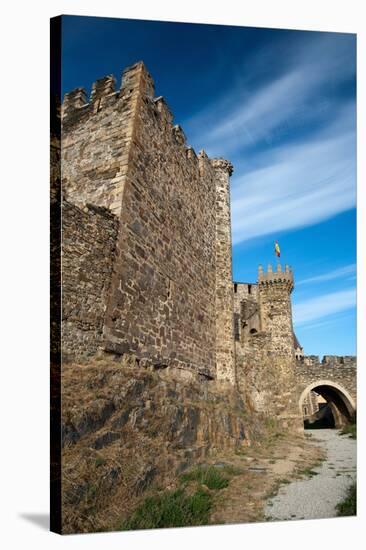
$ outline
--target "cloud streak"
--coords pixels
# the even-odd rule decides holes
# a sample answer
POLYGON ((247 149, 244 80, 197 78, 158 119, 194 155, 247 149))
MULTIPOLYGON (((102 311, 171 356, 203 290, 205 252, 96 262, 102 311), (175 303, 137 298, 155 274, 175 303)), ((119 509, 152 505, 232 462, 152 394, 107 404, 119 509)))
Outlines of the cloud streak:
POLYGON ((355 187, 355 167, 353 162, 355 143, 353 135, 349 133, 343 136, 331 138, 279 149, 275 154, 271 153, 271 161, 269 165, 244 175, 237 180, 232 192, 233 244, 262 236, 318 223, 354 206, 356 198, 355 187))
POLYGON ((346 42, 336 41, 328 36, 318 36, 310 41, 289 43, 285 49, 268 48, 256 53, 256 57, 238 70, 237 84, 221 98, 184 123, 185 129, 194 140, 204 145, 210 155, 231 155, 248 144, 271 143, 274 137, 281 135, 291 127, 316 120, 326 111, 333 121, 334 117, 333 109, 339 101, 336 96, 325 92, 330 82, 333 88, 354 77, 355 66, 350 62, 350 45, 346 42), (266 60, 268 72, 273 75, 271 80, 261 80, 256 84, 256 72, 263 72, 262 59, 266 60), (274 70, 281 60, 284 64, 279 72, 274 70))
POLYGON ((317 297, 298 303, 293 306, 293 313, 295 326, 305 325, 311 323, 315 320, 321 319, 348 309, 355 307, 356 303, 356 292, 354 288, 321 295, 317 297))
MULTIPOLYGON (((234 162, 234 175, 232 181, 232 227, 234 244, 263 236, 319 223, 355 206, 355 102, 328 92, 337 88, 354 76, 354 66, 346 60, 352 59, 346 46, 338 51, 327 36, 306 43, 273 80, 254 87, 247 84, 245 78, 221 100, 208 108, 184 125, 196 142, 203 144, 210 156, 225 156, 234 162)), ((271 54, 262 51, 263 57, 271 54)))
POLYGON ((326 273, 301 280, 297 284, 297 286, 305 284, 320 283, 340 278, 346 277, 350 275, 354 275, 356 272, 356 264, 351 264, 326 273))

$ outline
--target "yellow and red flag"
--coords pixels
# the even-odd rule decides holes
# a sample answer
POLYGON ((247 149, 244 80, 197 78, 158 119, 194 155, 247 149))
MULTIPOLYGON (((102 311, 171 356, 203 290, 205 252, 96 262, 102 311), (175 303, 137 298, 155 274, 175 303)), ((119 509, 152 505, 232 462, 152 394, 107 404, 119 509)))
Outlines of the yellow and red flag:
POLYGON ((280 257, 280 249, 279 245, 277 241, 275 241, 275 253, 277 257, 280 257))

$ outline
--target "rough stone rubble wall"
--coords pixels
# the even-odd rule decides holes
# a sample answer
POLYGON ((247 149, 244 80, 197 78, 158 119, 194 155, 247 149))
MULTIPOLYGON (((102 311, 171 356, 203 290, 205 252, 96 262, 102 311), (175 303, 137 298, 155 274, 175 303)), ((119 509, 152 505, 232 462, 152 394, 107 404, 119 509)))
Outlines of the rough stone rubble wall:
POLYGON ((87 105, 85 95, 80 89, 67 95, 63 108, 64 115, 62 148, 63 160, 63 188, 69 201, 79 204, 90 203, 110 208, 119 218, 120 225, 116 255, 104 326, 104 347, 117 353, 132 352, 143 362, 146 358, 159 366, 173 366, 191 369, 216 378, 216 327, 223 326, 225 345, 219 345, 219 353, 223 353, 221 374, 233 381, 233 308, 227 289, 231 280, 231 239, 225 234, 225 247, 230 243, 229 262, 216 279, 216 240, 218 228, 216 222, 216 199, 228 203, 228 168, 212 163, 204 153, 197 156, 186 144, 183 132, 179 126, 173 126, 171 114, 162 97, 154 99, 153 81, 141 62, 124 71, 121 90, 115 93, 113 78, 107 77, 94 84, 91 100, 87 105), (223 290, 222 297, 230 300, 220 307, 220 316, 216 316, 216 284, 223 290))
POLYGON ((291 309, 291 293, 293 286, 293 274, 287 270, 283 272, 279 269, 273 274, 271 270, 267 273, 259 272, 258 285, 254 285, 255 291, 251 300, 246 294, 247 288, 238 284, 237 291, 236 310, 240 309, 238 304, 245 302, 247 311, 257 303, 258 309, 256 325, 260 330, 252 334, 243 332, 240 341, 236 341, 237 368, 239 388, 250 398, 255 409, 271 416, 275 416, 283 422, 284 426, 301 428, 299 412, 296 399, 295 356, 293 340, 292 314, 291 309))
POLYGON ((235 363, 234 322, 234 301, 232 279, 232 248, 230 202, 230 190, 229 177, 232 172, 232 165, 224 160, 216 159, 211 162, 216 172, 216 348, 217 378, 234 384, 236 380, 235 363))
POLYGON ((295 359, 292 318, 291 297, 290 297, 293 287, 293 280, 292 273, 271 272, 262 276, 259 273, 259 301, 261 324, 262 330, 268 331, 271 335, 271 352, 279 356, 284 356, 295 359))
POLYGON ((91 207, 82 209, 64 200, 62 210, 62 228, 63 232, 62 247, 62 344, 64 356, 75 357, 93 355, 101 344, 106 306, 110 285, 118 227, 118 219, 106 209, 91 207))
POLYGON ((259 317, 258 294, 258 285, 246 283, 234 283, 234 312, 235 334, 235 340, 243 343, 248 340, 253 333, 261 330, 259 317))
POLYGON ((318 412, 319 410, 318 396, 315 392, 311 391, 304 399, 302 406, 302 409, 304 418, 307 418, 318 412))
POLYGON ((309 385, 317 382, 326 381, 334 382, 347 391, 356 403, 357 395, 357 361, 355 356, 325 356, 320 363, 318 356, 305 356, 303 361, 296 361, 297 392, 299 396, 309 385), (312 361, 307 361, 310 357, 312 361))
MULTIPOLYGON (((131 350, 141 359, 149 359, 156 364, 193 368, 208 375, 215 376, 215 357, 214 353, 215 331, 215 184, 214 173, 208 160, 200 163, 196 156, 186 148, 183 133, 172 125, 172 117, 163 99, 154 102, 142 89, 137 99, 132 141, 124 192, 117 260, 110 301, 107 314, 105 335, 107 346, 118 352, 131 350)), ((141 72, 138 67, 131 87, 140 85, 141 72)))
MULTIPOLYGON (((63 106, 62 141, 62 183, 63 191, 70 202, 81 205, 89 203, 110 208, 113 213, 120 216, 122 205, 122 198, 128 165, 136 106, 140 91, 138 86, 131 85, 131 71, 126 70, 123 75, 121 88, 116 91, 114 76, 108 76, 96 81, 93 85, 90 101, 88 103, 85 91, 79 88, 65 95, 63 106)), ((145 73, 140 77, 139 86, 143 86, 153 95, 153 84, 149 75, 145 73)))

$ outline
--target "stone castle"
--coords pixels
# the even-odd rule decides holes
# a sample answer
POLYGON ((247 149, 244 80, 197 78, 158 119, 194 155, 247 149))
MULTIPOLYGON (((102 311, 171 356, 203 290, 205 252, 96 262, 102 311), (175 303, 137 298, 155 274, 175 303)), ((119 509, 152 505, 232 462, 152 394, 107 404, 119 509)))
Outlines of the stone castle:
POLYGON ((94 82, 89 102, 84 90, 79 88, 66 94, 62 108, 61 164, 63 201, 62 214, 62 350, 64 359, 82 360, 103 353, 133 356, 140 367, 177 370, 227 386, 234 386, 251 401, 254 410, 279 418, 285 427, 298 426, 303 413, 316 413, 318 409, 309 392, 315 391, 329 403, 339 426, 356 411, 356 363, 353 357, 325 357, 321 363, 318 358, 305 356, 293 330, 291 303, 294 278, 289 266, 264 269, 259 267, 257 284, 233 282, 230 210, 230 177, 234 169, 230 162, 221 158, 210 159, 203 150, 197 154, 187 143, 182 127, 173 124, 173 117, 163 97, 155 97, 153 80, 141 61, 124 70, 120 89, 116 89, 115 77, 108 76, 94 82))

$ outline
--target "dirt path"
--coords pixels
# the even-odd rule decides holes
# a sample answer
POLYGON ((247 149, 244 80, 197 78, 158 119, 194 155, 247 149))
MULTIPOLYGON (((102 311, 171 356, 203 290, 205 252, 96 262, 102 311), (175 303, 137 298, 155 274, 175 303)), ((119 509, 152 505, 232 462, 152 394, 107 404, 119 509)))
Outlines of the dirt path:
POLYGON ((266 503, 270 497, 277 493, 280 486, 299 476, 305 471, 317 465, 325 456, 324 450, 308 438, 299 437, 285 438, 277 437, 260 446, 249 447, 234 457, 230 456, 230 463, 241 472, 231 480, 228 487, 220 492, 216 499, 215 509, 211 517, 211 523, 222 524, 263 521, 267 518, 264 508, 266 503))
POLYGON ((340 435, 339 430, 314 430, 309 432, 312 436, 312 441, 325 450, 327 457, 323 463, 309 471, 306 479, 294 481, 280 488, 278 494, 269 500, 265 508, 265 514, 269 520, 303 519, 327 518, 336 516, 336 504, 344 498, 348 488, 356 478, 356 441, 344 435, 340 435))

